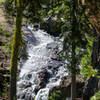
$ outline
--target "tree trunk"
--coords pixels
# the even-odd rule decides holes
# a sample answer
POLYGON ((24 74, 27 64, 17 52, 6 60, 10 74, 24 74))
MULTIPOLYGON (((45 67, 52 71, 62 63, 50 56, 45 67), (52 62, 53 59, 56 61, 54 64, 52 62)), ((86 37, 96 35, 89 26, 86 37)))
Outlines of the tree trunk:
POLYGON ((70 77, 72 77, 71 84, 71 100, 75 100, 76 96, 76 75, 74 74, 70 77))
MULTIPOLYGON (((71 100, 75 100, 76 96, 76 61, 75 54, 76 56, 75 49, 75 43, 73 41, 72 46, 72 59, 71 68, 72 66, 71 73, 71 100)), ((73 32, 74 32, 74 31, 73 30, 73 32)))
POLYGON ((19 52, 20 45, 21 41, 21 34, 22 20, 22 0, 17 0, 17 11, 16 22, 15 31, 13 35, 13 40, 12 44, 13 42, 12 46, 11 61, 11 74, 10 89, 10 100, 17 100, 16 95, 16 87, 17 73, 17 67, 18 63, 17 63, 19 52))

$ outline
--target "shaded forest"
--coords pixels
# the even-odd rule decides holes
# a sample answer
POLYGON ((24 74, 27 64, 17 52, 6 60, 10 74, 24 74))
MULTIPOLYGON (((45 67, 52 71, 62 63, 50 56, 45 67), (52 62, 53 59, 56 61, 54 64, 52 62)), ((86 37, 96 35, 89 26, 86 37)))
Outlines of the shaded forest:
POLYGON ((100 74, 100 0, 0 0, 0 100, 100 100, 100 80, 99 82, 100 74))

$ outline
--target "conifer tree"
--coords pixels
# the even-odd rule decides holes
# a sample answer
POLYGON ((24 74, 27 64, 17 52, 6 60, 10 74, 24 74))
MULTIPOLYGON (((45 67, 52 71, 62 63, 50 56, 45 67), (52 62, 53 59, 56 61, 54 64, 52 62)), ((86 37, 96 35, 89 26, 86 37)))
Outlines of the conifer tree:
POLYGON ((10 88, 10 100, 17 100, 16 95, 16 84, 17 76, 17 72, 18 58, 20 45, 21 41, 21 36, 22 38, 21 33, 22 22, 22 18, 23 8, 22 10, 23 5, 22 0, 17 0, 16 3, 17 1, 16 13, 17 11, 16 20, 16 24, 13 36, 12 48, 11 59, 11 73, 10 88))

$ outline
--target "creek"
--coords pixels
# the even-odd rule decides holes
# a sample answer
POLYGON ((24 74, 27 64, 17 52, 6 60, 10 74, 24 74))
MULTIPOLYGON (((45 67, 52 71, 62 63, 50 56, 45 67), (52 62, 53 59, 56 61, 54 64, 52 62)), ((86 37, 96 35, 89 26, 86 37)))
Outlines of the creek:
POLYGON ((33 30, 32 26, 28 26, 28 28, 27 29, 32 33, 27 35, 26 34, 27 46, 26 50, 28 54, 28 59, 25 61, 20 63, 19 66, 20 73, 19 73, 17 85, 17 100, 48 100, 49 90, 55 86, 59 85, 60 82, 62 77, 65 76, 66 76, 65 68, 64 67, 62 61, 58 61, 57 58, 57 52, 60 51, 61 47, 61 44, 58 42, 57 42, 56 38, 52 36, 40 29, 36 31, 33 30), (57 46, 59 50, 54 50, 57 46))

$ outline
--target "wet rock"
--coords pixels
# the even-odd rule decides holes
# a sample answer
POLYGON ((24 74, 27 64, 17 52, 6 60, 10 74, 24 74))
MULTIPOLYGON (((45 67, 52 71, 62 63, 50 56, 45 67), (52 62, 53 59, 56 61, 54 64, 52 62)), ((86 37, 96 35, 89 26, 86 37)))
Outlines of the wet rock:
POLYGON ((35 93, 38 94, 36 93, 40 90, 40 86, 36 86, 34 90, 35 93))
POLYGON ((32 83, 30 82, 28 82, 25 87, 26 88, 33 86, 32 85, 32 83))
POLYGON ((4 100, 1 98, 0 96, 0 100, 4 100))
POLYGON ((21 97, 21 99, 24 99, 25 98, 25 94, 22 94, 21 97))
POLYGON ((17 95, 17 99, 20 100, 34 100, 34 97, 35 95, 32 88, 30 87, 28 88, 23 91, 18 91, 17 95))
POLYGON ((28 81, 23 81, 23 83, 19 85, 19 88, 27 88, 32 86, 32 83, 28 81))
POLYGON ((32 93, 26 93, 25 98, 25 100, 33 100, 34 99, 31 94, 32 93))
POLYGON ((40 87, 41 85, 41 89, 42 88, 46 86, 46 81, 45 83, 44 79, 41 79, 39 85, 40 87))
POLYGON ((17 98, 20 99, 25 99, 25 93, 19 93, 18 95, 17 93, 17 98))
POLYGON ((96 93, 98 89, 98 85, 99 79, 96 77, 91 77, 86 84, 84 89, 83 92, 83 100, 90 100, 90 98, 94 95, 95 91, 96 93))
POLYGON ((29 80, 32 76, 32 74, 28 74, 28 75, 29 80))
POLYGON ((41 83, 35 87, 34 92, 37 94, 38 91, 46 86, 46 83, 44 82, 42 83, 41 83), (41 84, 41 85, 40 86, 40 84, 41 84))
POLYGON ((38 72, 38 76, 39 84, 36 86, 34 91, 35 91, 36 94, 38 91, 46 86, 46 84, 51 76, 49 72, 48 73, 47 69, 43 69, 42 71, 38 72))
POLYGON ((55 42, 54 42, 47 44, 47 47, 45 48, 49 49, 53 49, 57 47, 57 43, 55 42))
POLYGON ((57 55, 52 55, 51 59, 53 60, 57 60, 57 55))
POLYGON ((26 80, 30 80, 32 77, 32 73, 31 75, 30 73, 26 75, 25 78, 26 80))
POLYGON ((46 70, 48 69, 44 69, 38 73, 38 77, 40 81, 40 84, 42 80, 43 81, 47 82, 50 77, 50 73, 46 70))
POLYGON ((51 59, 54 60, 58 61, 57 57, 58 55, 58 51, 57 50, 53 50, 52 52, 51 59))
POLYGON ((61 61, 53 60, 49 62, 48 65, 48 69, 52 69, 52 71, 57 71, 59 67, 63 65, 63 63, 61 61))
MULTIPOLYGON (((51 93, 58 91, 59 89, 64 96, 65 97, 70 97, 71 95, 71 77, 69 76, 66 76, 62 77, 62 78, 59 86, 56 86, 51 89, 50 90, 50 91, 49 95, 53 94, 51 93)), ((77 77, 76 81, 77 79, 77 90, 76 88, 77 92, 77 97, 82 97, 82 92, 84 84, 84 81, 79 77, 77 77)))

